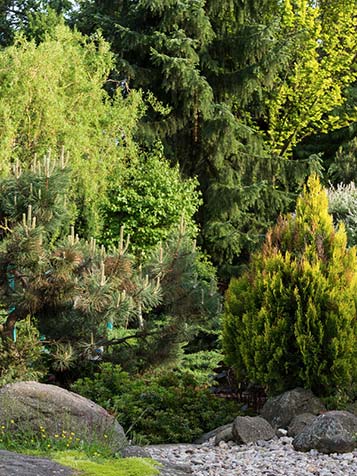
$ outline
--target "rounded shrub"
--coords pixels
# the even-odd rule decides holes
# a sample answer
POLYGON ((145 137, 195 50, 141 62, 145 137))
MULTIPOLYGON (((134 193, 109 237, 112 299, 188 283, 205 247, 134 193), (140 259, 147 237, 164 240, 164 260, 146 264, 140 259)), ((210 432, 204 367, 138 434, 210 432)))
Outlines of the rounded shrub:
POLYGON ((208 388, 198 381, 197 377, 191 373, 174 369, 162 369, 156 372, 133 376, 122 370, 120 366, 103 363, 97 373, 91 378, 78 379, 72 386, 72 390, 98 403, 116 416, 129 437, 137 443, 144 444, 191 442, 210 430, 230 422, 239 414, 239 404, 235 401, 224 400, 213 395, 208 388))
POLYGON ((356 322, 357 270, 356 249, 346 247, 346 234, 343 224, 336 231, 328 210, 327 195, 316 176, 312 176, 297 203, 296 213, 279 219, 277 225, 268 232, 263 248, 253 256, 247 272, 240 277, 231 281, 226 297, 226 309, 223 327, 223 343, 228 363, 234 367, 239 378, 263 384, 271 394, 298 386, 312 389, 317 395, 330 395, 337 391, 346 391, 350 389, 357 372, 356 322))

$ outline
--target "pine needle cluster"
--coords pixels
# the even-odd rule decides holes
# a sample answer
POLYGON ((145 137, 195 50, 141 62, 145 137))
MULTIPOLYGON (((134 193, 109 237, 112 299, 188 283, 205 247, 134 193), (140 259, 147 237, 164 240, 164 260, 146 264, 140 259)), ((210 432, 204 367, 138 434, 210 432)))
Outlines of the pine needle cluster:
POLYGON ((5 346, 14 347, 17 325, 28 316, 36 316, 38 327, 53 361, 53 369, 60 371, 73 367, 79 358, 94 359, 102 358, 105 348, 121 344, 130 347, 129 342, 133 341, 132 357, 136 359, 136 351, 154 356, 155 349, 159 349, 163 357, 171 356, 176 347, 194 334, 193 330, 199 321, 213 322, 220 310, 219 300, 213 269, 203 259, 192 239, 187 236, 184 221, 170 239, 156 247, 144 260, 130 254, 130 236, 126 236, 122 227, 115 247, 107 249, 93 238, 86 240, 77 235, 73 225, 68 225, 74 217, 67 205, 66 197, 70 186, 70 175, 63 161, 53 163, 45 158, 45 167, 33 166, 24 172, 16 165, 12 176, 1 181, 0 188, 5 191, 0 206, 2 239, 0 245, 0 298, 8 312, 0 334, 5 346), (122 329, 122 338, 116 339, 111 329, 122 329))

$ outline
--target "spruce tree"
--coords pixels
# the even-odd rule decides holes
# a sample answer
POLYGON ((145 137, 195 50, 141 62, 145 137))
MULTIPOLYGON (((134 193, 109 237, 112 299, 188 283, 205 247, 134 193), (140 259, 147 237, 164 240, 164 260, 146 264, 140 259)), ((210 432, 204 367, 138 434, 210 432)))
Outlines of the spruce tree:
POLYGON ((261 239, 261 234, 275 214, 287 205, 291 197, 279 188, 278 172, 285 174, 285 163, 273 164, 265 147, 244 108, 254 99, 255 106, 264 85, 269 85, 286 60, 286 48, 277 41, 274 22, 270 22, 272 12, 277 5, 266 2, 258 8, 253 0, 244 5, 240 1, 204 2, 183 1, 178 4, 169 0, 136 2, 94 2, 82 5, 77 24, 87 34, 99 26, 117 54, 117 80, 126 78, 132 88, 140 87, 153 93, 167 109, 163 115, 150 106, 145 119, 146 142, 159 134, 163 141, 166 155, 175 162, 179 161, 182 173, 189 176, 198 176, 205 203, 198 217, 202 227, 202 241, 217 263, 232 263, 243 250, 247 251, 261 239))
POLYGON ((347 248, 346 232, 342 224, 336 232, 328 209, 327 195, 316 176, 311 176, 305 191, 298 199, 296 213, 280 218, 276 226, 269 231, 262 250, 254 255, 248 270, 240 278, 232 280, 227 295, 227 304, 224 322, 223 340, 228 362, 236 369, 239 378, 264 385, 271 394, 298 386, 312 389, 317 395, 330 395, 337 391, 347 392, 351 390, 356 377, 356 322, 357 261, 355 248, 347 248))
POLYGON ((87 33, 99 26, 111 42, 117 55, 118 79, 127 78, 132 88, 140 87, 153 93, 169 109, 164 116, 151 109, 146 118, 146 132, 162 137, 168 157, 179 162, 183 173, 190 176, 198 176, 203 194, 204 204, 198 216, 202 229, 202 241, 220 267, 241 261, 261 241, 268 226, 280 212, 290 208, 308 175, 319 168, 321 159, 317 155, 304 157, 292 156, 295 146, 309 136, 350 124, 354 113, 342 114, 347 88, 354 80, 354 2, 309 2, 237 0, 194 2, 184 1, 177 4, 169 0, 101 2, 82 3, 77 24, 87 33))

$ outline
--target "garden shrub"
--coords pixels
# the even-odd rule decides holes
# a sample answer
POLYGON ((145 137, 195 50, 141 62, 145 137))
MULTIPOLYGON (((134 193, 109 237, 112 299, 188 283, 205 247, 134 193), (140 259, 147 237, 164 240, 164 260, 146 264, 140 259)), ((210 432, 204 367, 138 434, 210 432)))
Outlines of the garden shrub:
POLYGON ((336 231, 328 211, 327 194, 322 188, 317 177, 311 176, 308 182, 308 186, 298 200, 295 214, 280 218, 276 226, 268 233, 262 250, 254 255, 247 271, 239 278, 231 281, 226 297, 227 301, 223 333, 223 343, 228 363, 234 367, 239 378, 263 384, 271 394, 298 386, 312 389, 317 395, 327 395, 348 390, 356 376, 357 368, 356 325, 357 264, 355 247, 348 250, 346 233, 343 224, 336 231))
POLYGON ((340 184, 336 187, 331 187, 328 189, 329 211, 332 215, 335 223, 343 222, 345 226, 349 245, 351 246, 357 244, 357 189, 354 183, 352 182, 347 185, 340 184))
MULTIPOLYGON (((5 340, 0 338, 0 387, 6 384, 26 380, 38 380, 45 374, 46 370, 43 361, 43 346, 39 338, 39 333, 33 320, 28 317, 17 324, 16 332, 17 337, 15 342, 5 340)), ((7 313, 4 311, 0 311, 0 327, 3 327, 2 321, 6 321, 7 313)))
POLYGON ((120 227, 124 225, 127 234, 131 236, 131 250, 137 254, 144 252, 161 241, 169 238, 177 228, 178 223, 183 216, 187 226, 188 235, 193 236, 197 234, 197 227, 193 221, 193 217, 201 203, 196 181, 192 179, 182 180, 178 166, 170 167, 169 163, 163 156, 162 147, 159 143, 148 153, 140 153, 137 161, 133 162, 127 169, 113 175, 108 188, 108 200, 102 209, 105 225, 103 232, 103 240, 106 246, 118 245, 120 233, 120 227))
POLYGON ((130 437, 141 444, 148 443, 154 444, 165 443, 191 442, 206 432, 233 420, 239 411, 237 403, 220 399, 211 394, 209 389, 198 385, 194 375, 178 370, 170 370, 134 377, 123 371, 119 365, 113 366, 107 363, 101 365, 100 371, 91 378, 80 379, 72 386, 72 390, 96 402, 117 415, 118 420, 130 437))

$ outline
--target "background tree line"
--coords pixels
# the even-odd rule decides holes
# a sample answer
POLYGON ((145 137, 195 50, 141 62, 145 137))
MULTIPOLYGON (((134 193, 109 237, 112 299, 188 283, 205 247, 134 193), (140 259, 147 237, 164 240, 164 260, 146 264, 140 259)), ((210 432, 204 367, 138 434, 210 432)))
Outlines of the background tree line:
MULTIPOLYGON (((41 49, 41 43, 62 21, 88 36, 101 34, 109 43, 107 57, 96 73, 98 95, 104 94, 102 88, 104 81, 109 114, 100 126, 108 139, 106 147, 115 148, 109 129, 117 131, 117 141, 125 141, 125 156, 129 154, 131 138, 147 150, 152 150, 158 139, 162 142, 164 154, 171 163, 178 164, 183 177, 197 177, 203 200, 195 218, 200 227, 200 241, 226 279, 248 258, 250 252, 261 242, 268 227, 280 213, 292 209, 306 177, 313 171, 319 170, 326 181, 338 182, 352 179, 350 174, 341 163, 339 147, 353 148, 355 125, 354 89, 356 72, 355 59, 355 2, 337 1, 286 1, 243 2, 239 0, 182 2, 178 5, 170 1, 32 1, 22 2, 3 1, 1 5, 3 30, 1 41, 10 46, 19 31, 41 49), (115 96, 123 92, 123 88, 131 88, 125 105, 118 111, 115 96), (144 95, 143 106, 134 105, 138 90, 144 95), (133 105, 128 115, 124 109, 133 105)), ((104 105, 98 96, 96 105, 89 103, 94 92, 83 96, 83 114, 99 125, 104 105), (91 112, 99 109, 94 118, 91 112)), ((60 144, 40 143, 38 138, 36 144, 26 143, 30 154, 50 146, 58 149, 60 144)), ((86 121, 76 109, 76 119, 83 127, 70 128, 83 137, 86 121)), ((78 138, 73 137, 69 153, 84 157, 78 146, 78 138)), ((114 165, 105 148, 96 151, 107 158, 106 170, 114 165)), ((61 93, 73 97, 73 85, 61 93)), ((91 208, 93 200, 83 197, 81 201, 91 208)), ((92 51, 101 40, 92 38, 92 51)), ((25 95, 29 86, 18 84, 25 95)), ((55 55, 54 44, 48 44, 51 54, 55 55)), ((7 138, 8 147, 13 150, 11 139, 7 138)), ((45 91, 37 92, 46 101, 45 91)), ((48 77, 50 83, 57 81, 48 77)))

